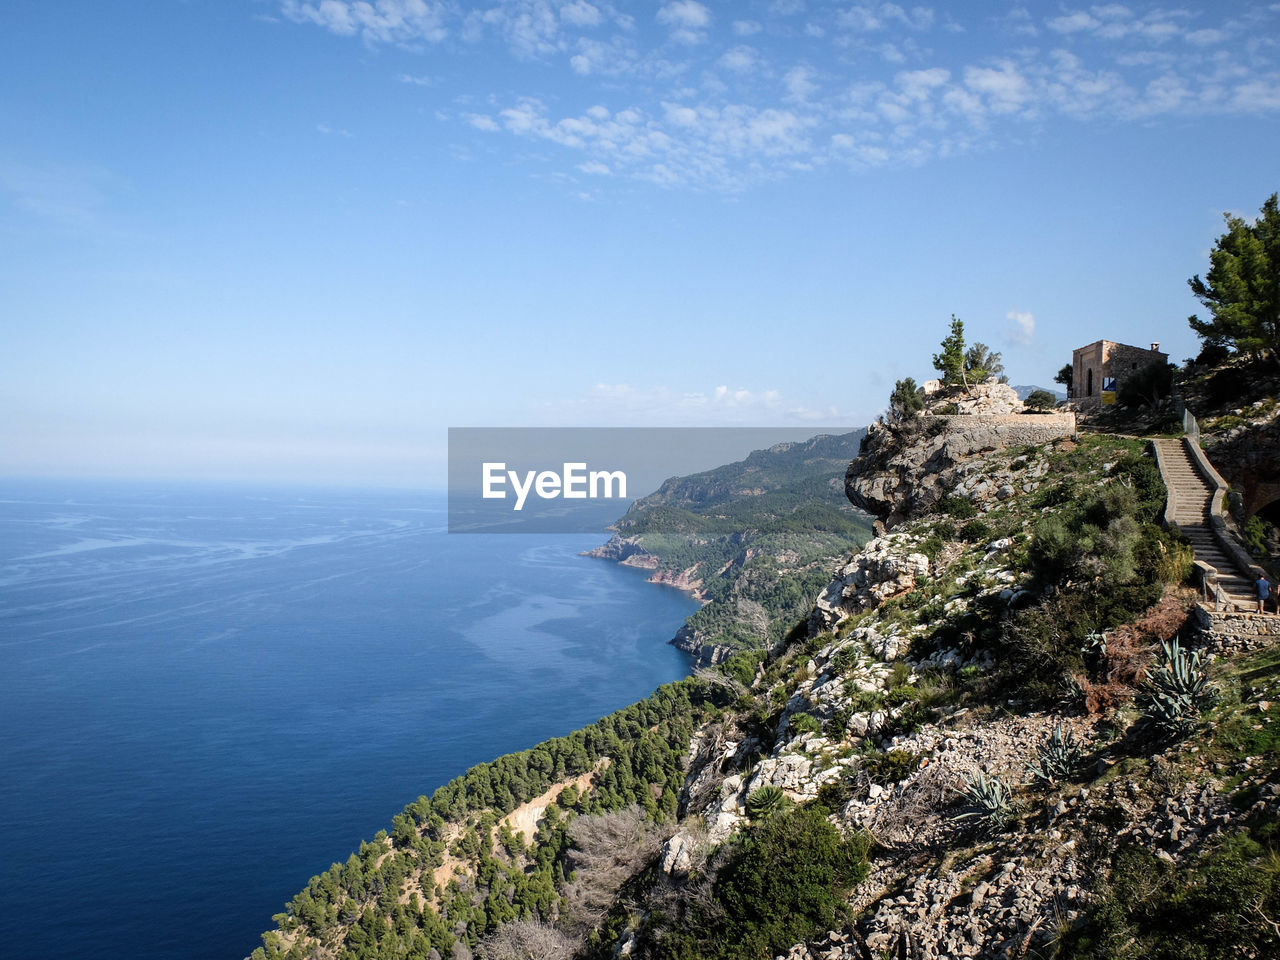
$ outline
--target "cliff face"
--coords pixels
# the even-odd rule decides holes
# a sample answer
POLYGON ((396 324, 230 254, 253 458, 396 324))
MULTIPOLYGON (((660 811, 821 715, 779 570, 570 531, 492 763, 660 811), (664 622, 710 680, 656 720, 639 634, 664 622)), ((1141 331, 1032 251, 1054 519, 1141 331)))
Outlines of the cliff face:
POLYGON ((680 588, 705 604, 670 641, 693 657, 697 666, 715 665, 740 650, 771 646, 808 611, 810 598, 838 558, 866 540, 870 523, 841 496, 840 480, 863 435, 857 431, 753 452, 742 461, 696 475, 669 479, 653 494, 637 501, 615 524, 617 533, 587 555, 650 570, 649 582, 680 588))
POLYGON ((907 420, 875 423, 869 428, 858 457, 850 463, 845 478, 845 492, 852 503, 879 519, 878 531, 889 529, 908 519, 926 513, 943 498, 957 493, 979 501, 996 494, 1008 484, 980 480, 965 486, 965 482, 982 472, 982 455, 1016 446, 1038 447, 1076 433, 1074 413, 1027 414, 1012 387, 992 382, 974 386, 968 394, 934 393, 922 413, 907 420))

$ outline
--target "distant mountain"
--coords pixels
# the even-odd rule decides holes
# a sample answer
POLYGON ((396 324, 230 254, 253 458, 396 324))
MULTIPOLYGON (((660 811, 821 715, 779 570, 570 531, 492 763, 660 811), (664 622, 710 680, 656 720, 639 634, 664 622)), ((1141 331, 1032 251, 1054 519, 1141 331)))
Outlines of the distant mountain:
POLYGON ((865 429, 837 436, 825 435, 754 451, 745 459, 694 475, 669 479, 654 493, 637 501, 614 525, 616 536, 589 554, 651 571, 650 580, 684 589, 707 603, 682 629, 674 642, 705 662, 719 660, 737 648, 768 646, 805 614, 815 588, 837 560, 861 546, 871 535, 870 519, 851 505, 844 494, 844 478, 849 462, 857 457, 865 429))
POLYGON ((1030 385, 1017 385, 1012 387, 1020 399, 1025 401, 1030 394, 1037 390, 1044 390, 1054 396, 1056 400, 1063 400, 1067 399, 1067 394, 1057 389, 1040 386, 1030 385))

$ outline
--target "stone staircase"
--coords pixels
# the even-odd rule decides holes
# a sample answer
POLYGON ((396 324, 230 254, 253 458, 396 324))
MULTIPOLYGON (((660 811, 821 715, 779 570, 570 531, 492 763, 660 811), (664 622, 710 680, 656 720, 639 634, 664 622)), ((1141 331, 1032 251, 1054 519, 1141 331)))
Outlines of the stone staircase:
POLYGON ((1191 544, 1197 560, 1216 570, 1216 583, 1226 595, 1224 599, 1226 606, 1244 610, 1257 609, 1252 573, 1243 570, 1220 541, 1213 528, 1213 497, 1217 488, 1203 473, 1182 439, 1156 439, 1157 457, 1164 480, 1170 492, 1169 505, 1166 511, 1166 521, 1175 523, 1191 544))

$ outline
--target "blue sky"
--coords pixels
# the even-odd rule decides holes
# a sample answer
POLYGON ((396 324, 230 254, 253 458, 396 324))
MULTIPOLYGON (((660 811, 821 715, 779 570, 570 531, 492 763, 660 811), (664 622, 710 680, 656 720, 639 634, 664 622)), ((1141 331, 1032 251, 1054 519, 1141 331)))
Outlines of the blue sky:
POLYGON ((448 425, 864 425, 880 411, 896 377, 931 375, 930 357, 955 312, 971 337, 1002 351, 1013 382, 1048 384, 1073 347, 1101 338, 1162 343, 1178 361, 1198 349, 1184 319, 1198 308, 1184 281, 1204 269, 1224 211, 1252 214, 1280 184, 1280 3, 919 6, 790 0, 721 2, 216 0, 122 4, 19 2, 8 6, 0 58, 0 474, 111 475, 429 486, 440 482, 448 425))

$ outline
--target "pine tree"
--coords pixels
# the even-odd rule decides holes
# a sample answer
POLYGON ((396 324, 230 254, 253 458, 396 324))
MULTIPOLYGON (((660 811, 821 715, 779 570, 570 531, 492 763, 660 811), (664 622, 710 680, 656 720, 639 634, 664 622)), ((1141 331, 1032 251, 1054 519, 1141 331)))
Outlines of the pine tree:
POLYGON ((1212 314, 1212 319, 1203 321, 1193 314, 1188 321, 1193 330, 1209 345, 1227 347, 1256 357, 1280 350, 1280 207, 1274 192, 1261 209, 1259 217, 1251 223, 1242 218, 1224 214, 1228 230, 1217 241, 1210 255, 1210 268, 1203 280, 1198 274, 1187 281, 1192 292, 1212 314))
POLYGON ((933 365, 942 375, 943 383, 949 385, 962 385, 967 392, 969 385, 967 375, 965 354, 964 323, 952 314, 950 333, 941 343, 941 353, 933 355, 933 365))

